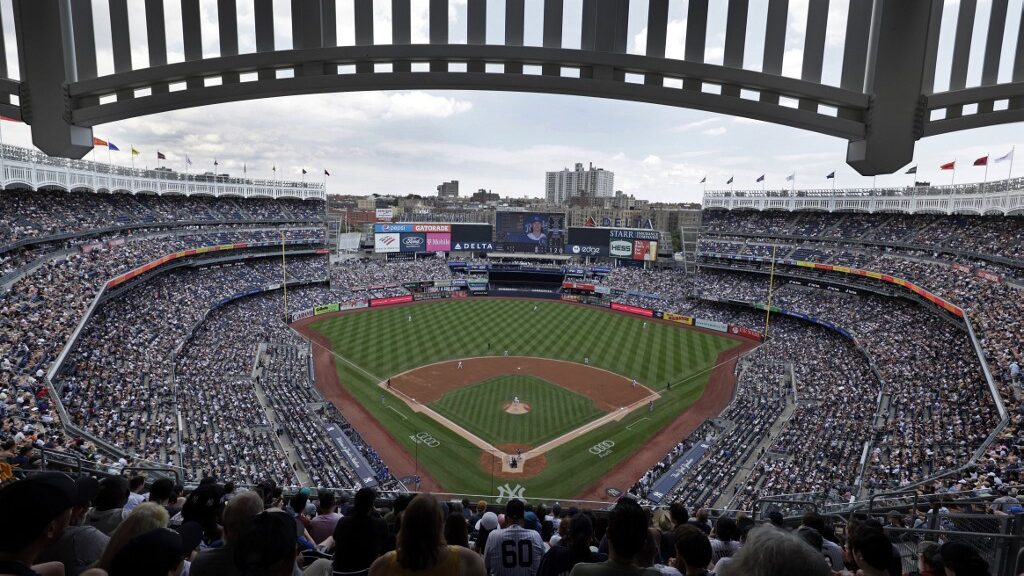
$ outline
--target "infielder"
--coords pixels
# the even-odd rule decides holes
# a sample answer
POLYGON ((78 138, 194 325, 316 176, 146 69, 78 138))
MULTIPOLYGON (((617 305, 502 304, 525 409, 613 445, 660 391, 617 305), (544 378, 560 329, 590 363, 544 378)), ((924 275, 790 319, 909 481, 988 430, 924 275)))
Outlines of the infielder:
POLYGON ((633 378, 632 381, 632 387, 635 388, 637 387, 637 382, 635 378, 633 378))
POLYGON ((463 362, 459 360, 457 368, 461 370, 462 368, 463 370, 463 362))

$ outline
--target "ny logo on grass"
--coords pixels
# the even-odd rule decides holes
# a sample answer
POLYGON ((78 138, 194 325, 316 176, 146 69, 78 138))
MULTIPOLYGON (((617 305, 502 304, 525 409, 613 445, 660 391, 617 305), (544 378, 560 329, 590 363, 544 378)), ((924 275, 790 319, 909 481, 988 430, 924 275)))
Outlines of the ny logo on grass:
POLYGON ((496 500, 499 504, 504 502, 505 500, 518 499, 522 499, 525 488, 518 484, 514 487, 510 487, 508 483, 504 483, 506 484, 498 486, 499 494, 496 500))

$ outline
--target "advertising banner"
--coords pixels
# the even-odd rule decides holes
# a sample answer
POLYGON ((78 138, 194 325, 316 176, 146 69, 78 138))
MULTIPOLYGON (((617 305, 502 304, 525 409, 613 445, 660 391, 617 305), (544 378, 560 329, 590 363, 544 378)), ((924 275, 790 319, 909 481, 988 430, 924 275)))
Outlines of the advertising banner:
POLYGON ((467 298, 468 296, 467 292, 463 291, 460 291, 456 292, 452 292, 451 294, 451 298, 467 298))
POLYGON ((580 303, 581 299, 579 295, 569 294, 562 294, 560 298, 564 301, 575 302, 580 303))
POLYGON ((412 232, 421 233, 441 233, 450 234, 451 230, 451 224, 413 224, 412 228, 412 232))
POLYGON ((613 310, 621 311, 648 317, 653 317, 653 311, 649 309, 632 306, 613 302, 610 307, 613 310))
POLYGON ((123 237, 118 237, 107 241, 107 246, 111 248, 117 247, 122 245, 126 243, 126 239, 123 237))
POLYGON ((338 447, 342 455, 349 464, 352 470, 360 480, 363 485, 369 487, 373 487, 377 485, 376 475, 372 468, 362 454, 351 441, 342 431, 338 425, 332 423, 326 425, 326 431, 338 447))
POLYGON ((758 341, 762 341, 762 335, 761 333, 742 326, 731 325, 729 329, 729 333, 758 341))
POLYGON ((591 284, 580 283, 572 282, 562 282, 562 289, 571 289, 587 291, 591 292, 595 291, 595 286, 591 284))
POLYGON ((713 330, 721 332, 725 332, 728 330, 728 326, 726 324, 716 321, 707 320, 697 318, 694 323, 696 326, 713 330))
POLYGON ((414 300, 412 295, 404 295, 402 296, 372 299, 368 302, 370 307, 377 307, 398 304, 411 302, 414 300))
POLYGON ((447 233, 426 233, 426 252, 446 252, 451 250, 451 235, 447 233))
POLYGON ((432 300, 436 300, 445 298, 449 297, 449 292, 422 292, 414 295, 414 301, 432 300))
POLYGON ((647 497, 655 505, 659 504, 665 497, 699 461, 710 448, 710 444, 702 441, 696 444, 674 463, 665 474, 658 478, 647 497))
POLYGON ((494 242, 455 242, 451 248, 451 250, 458 251, 494 251, 494 242))
POLYGON ((391 222, 394 217, 394 210, 391 208, 377 208, 375 211, 375 217, 377 222, 391 222))
POLYGON ((663 318, 670 321, 693 326, 694 320, 692 317, 680 315, 675 313, 666 312, 663 314, 663 318))
POLYGON ((369 306, 367 300, 355 300, 351 301, 345 301, 338 303, 338 310, 343 311, 367 308, 369 306))
POLYGON ((413 225, 405 223, 406 224, 376 223, 374 226, 374 234, 386 233, 390 233, 413 232, 413 225))
POLYGON ((566 253, 570 253, 575 255, 596 257, 605 255, 607 250, 602 246, 594 246, 586 245, 572 244, 567 246, 566 253))
POLYGON ((336 312, 340 309, 338 303, 331 303, 329 304, 319 305, 314 307, 314 315, 319 315, 332 312, 336 312))
POLYGON ((400 233, 375 233, 374 240, 374 249, 375 253, 395 253, 400 252, 401 248, 400 233))
POLYGON ((296 321, 313 316, 313 309, 307 309, 302 311, 292 314, 291 320, 292 322, 296 321))
POLYGON ((1002 279, 1000 275, 984 270, 979 269, 975 272, 977 276, 986 280, 997 283, 1001 283, 1002 279))
POLYGON ((635 240, 633 243, 632 259, 640 261, 655 261, 657 256, 657 241, 641 240, 635 240))
POLYGON ((628 240, 616 239, 609 242, 609 255, 618 258, 631 258, 633 254, 633 243, 628 240))
POLYGON ((426 234, 418 233, 412 233, 410 234, 400 234, 400 251, 413 253, 426 251, 426 234))

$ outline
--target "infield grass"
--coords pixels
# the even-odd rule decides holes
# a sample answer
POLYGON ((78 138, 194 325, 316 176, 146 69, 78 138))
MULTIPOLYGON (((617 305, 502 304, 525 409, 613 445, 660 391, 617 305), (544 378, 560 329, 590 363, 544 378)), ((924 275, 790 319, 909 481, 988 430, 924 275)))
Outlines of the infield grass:
MULTIPOLYGON (((608 310, 562 302, 482 298, 478 299, 432 301, 409 306, 370 309, 314 321, 312 328, 330 339, 340 382, 391 434, 421 466, 450 493, 493 495, 506 480, 495 478, 481 465, 482 451, 425 414, 415 413, 399 399, 387 396, 382 404, 379 383, 388 377, 427 364, 450 359, 503 354, 540 357, 580 362, 588 356, 591 365, 632 378, 662 394, 652 413, 641 410, 619 422, 611 422, 548 452, 546 470, 532 478, 507 481, 513 486, 521 484, 524 497, 573 498, 681 414, 701 396, 719 353, 738 345, 731 339, 608 310), (428 433, 438 441, 432 449, 413 440, 417 433, 428 433), (601 442, 614 442, 614 448, 600 457, 588 449, 601 442)), ((629 486, 616 486, 624 492, 629 486)))
POLYGON ((460 425, 492 445, 513 444, 535 447, 571 431, 605 414, 589 398, 537 377, 517 374, 497 377, 446 393, 441 399, 429 404, 431 408, 460 425), (511 402, 515 396, 530 406, 530 412, 523 414, 511 414, 505 411, 505 404, 511 402))

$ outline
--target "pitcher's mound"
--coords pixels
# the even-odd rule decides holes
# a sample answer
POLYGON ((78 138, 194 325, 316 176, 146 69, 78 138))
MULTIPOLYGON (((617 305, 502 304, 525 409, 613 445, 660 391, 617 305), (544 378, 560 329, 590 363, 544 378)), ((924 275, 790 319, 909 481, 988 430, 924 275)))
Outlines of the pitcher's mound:
POLYGON ((507 413, 516 415, 529 413, 531 409, 529 405, 521 402, 517 404, 510 402, 506 402, 504 405, 504 411, 507 413))

